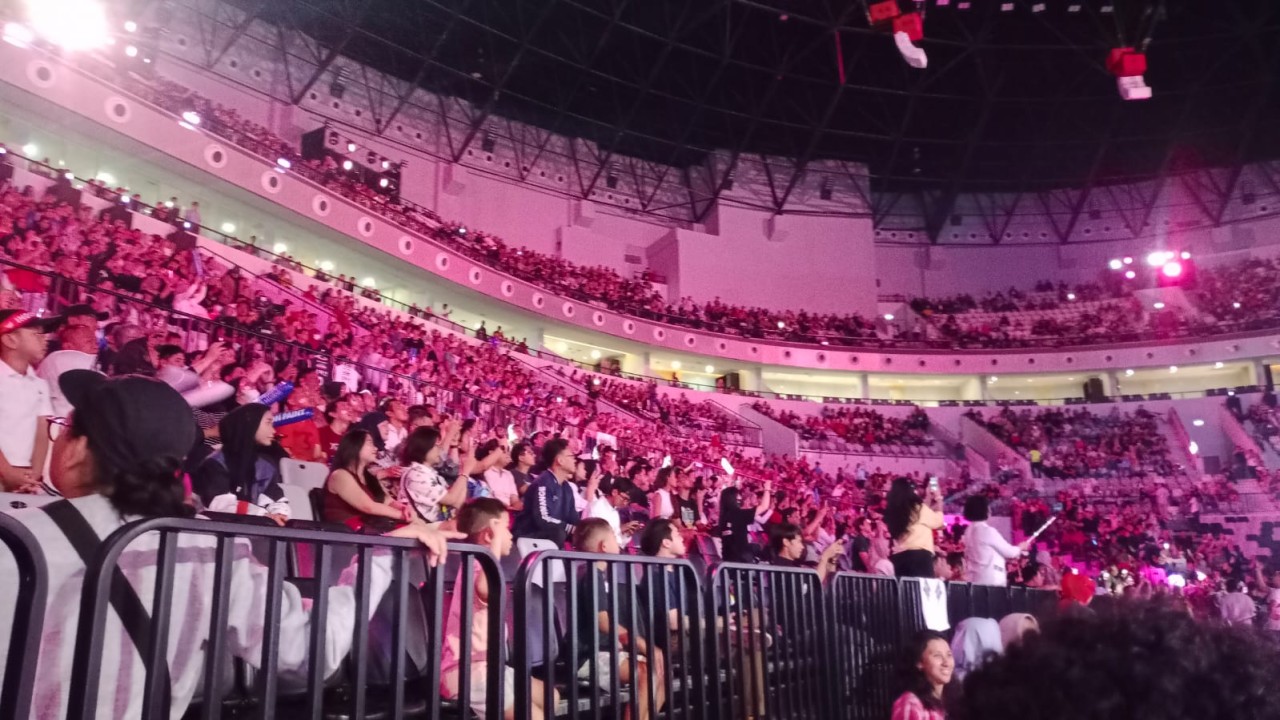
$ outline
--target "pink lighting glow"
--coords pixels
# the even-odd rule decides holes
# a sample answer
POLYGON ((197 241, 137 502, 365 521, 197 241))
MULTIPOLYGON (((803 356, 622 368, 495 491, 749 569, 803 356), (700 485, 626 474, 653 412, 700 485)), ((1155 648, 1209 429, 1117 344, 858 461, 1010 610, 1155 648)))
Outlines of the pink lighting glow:
POLYGON ((1166 277, 1175 278, 1180 276, 1183 271, 1183 267, 1181 263, 1177 261, 1171 261, 1163 265, 1162 272, 1166 277))

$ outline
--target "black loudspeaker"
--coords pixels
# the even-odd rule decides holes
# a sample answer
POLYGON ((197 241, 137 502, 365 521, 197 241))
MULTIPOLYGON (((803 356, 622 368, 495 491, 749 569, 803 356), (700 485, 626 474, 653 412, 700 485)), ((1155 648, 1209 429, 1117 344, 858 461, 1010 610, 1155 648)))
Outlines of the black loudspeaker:
POLYGON ((1083 385, 1083 392, 1085 400, 1090 403, 1097 402, 1107 402, 1107 396, 1103 384, 1102 379, 1098 377, 1090 377, 1083 385))
POLYGON ((715 382, 717 389, 724 390, 741 390, 741 382, 740 373, 733 372, 717 378, 715 382))

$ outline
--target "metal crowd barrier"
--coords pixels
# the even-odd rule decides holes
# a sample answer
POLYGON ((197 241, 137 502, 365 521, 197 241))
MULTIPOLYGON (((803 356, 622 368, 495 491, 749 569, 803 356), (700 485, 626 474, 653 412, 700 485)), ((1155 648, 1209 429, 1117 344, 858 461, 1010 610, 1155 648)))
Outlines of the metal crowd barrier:
POLYGON ((629 707, 631 718, 705 718, 709 633, 701 577, 690 561, 550 550, 532 553, 522 561, 514 583, 515 691, 516 720, 529 720, 535 716, 532 706, 536 701, 531 678, 538 677, 543 685, 540 705, 548 717, 622 718, 629 707), (614 629, 609 637, 603 637, 599 613, 606 613, 614 629), (649 668, 645 683, 639 682, 634 670, 643 663, 649 668), (628 664, 629 681, 622 680, 621 664, 628 664), (669 613, 675 611, 674 625, 669 613))
POLYGON ((722 563, 711 573, 709 603, 714 608, 718 626, 712 662, 713 716, 724 719, 771 717, 823 720, 836 716, 829 689, 833 645, 830 641, 828 608, 818 574, 812 570, 753 564, 722 563))
MULTIPOLYGON (((497 561, 485 548, 451 544, 449 563, 433 569, 423 560, 420 544, 408 539, 249 525, 201 519, 158 518, 133 522, 118 529, 100 545, 85 577, 68 703, 68 718, 92 720, 103 703, 123 703, 125 698, 100 697, 100 682, 127 671, 136 658, 105 656, 109 625, 119 625, 119 589, 113 579, 119 567, 150 611, 143 616, 141 718, 181 717, 189 705, 203 718, 219 718, 225 711, 265 718, 300 716, 315 719, 334 713, 357 720, 425 712, 440 717, 440 661, 447 614, 446 587, 469 599, 479 571, 493 588, 504 587, 497 561), (315 592, 307 612, 297 591, 286 590, 287 554, 297 542, 315 546, 315 592), (282 669, 282 622, 286 609, 297 623, 297 613, 306 612, 307 640, 302 662, 282 669), (354 559, 343 579, 354 580, 346 594, 335 594, 334 558, 347 551, 354 559), (189 598, 186 607, 174 607, 175 589, 212 588, 211 597, 189 598), (194 635, 203 658, 179 657, 169 666, 173 640, 188 651, 194 635), (348 638, 329 627, 333 619, 351 623, 350 650, 342 650, 348 638), (170 696, 174 688, 187 686, 194 679, 197 686, 190 697, 170 696), (390 576, 381 597, 375 596, 374 575, 390 576), (254 647, 256 632, 261 632, 260 653, 236 652, 236 647, 254 647), (233 609, 242 626, 230 625, 233 609)), ((504 594, 496 591, 489 601, 487 689, 501 697, 505 659, 502 628, 504 594)), ((472 603, 461 601, 457 657, 472 657, 472 603)), ((470 717, 471 663, 461 663, 459 703, 464 717, 470 717)), ((486 720, 501 719, 501 708, 490 705, 486 720)))
POLYGON ((881 720, 888 717, 894 698, 894 674, 903 639, 902 625, 899 621, 900 582, 892 577, 839 572, 829 583, 828 594, 833 624, 831 633, 835 647, 835 656, 833 685, 837 707, 844 709, 844 716, 850 720, 881 720))
POLYGON ((5 579, 15 584, 11 589, 14 594, 13 616, 8 621, 8 648, 3 656, 2 679, 0 686, 0 718, 24 718, 30 716, 30 706, 43 626, 48 590, 44 556, 38 543, 25 526, 6 514, 0 514, 0 541, 13 558, 17 571, 16 577, 5 579))

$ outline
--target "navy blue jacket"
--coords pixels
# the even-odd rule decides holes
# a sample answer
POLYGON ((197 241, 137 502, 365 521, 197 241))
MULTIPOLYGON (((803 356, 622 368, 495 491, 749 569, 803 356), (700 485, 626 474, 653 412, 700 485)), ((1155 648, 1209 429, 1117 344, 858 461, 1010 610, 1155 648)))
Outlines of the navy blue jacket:
POLYGON ((564 546, 571 527, 581 521, 581 515, 576 508, 575 495, 569 481, 560 483, 551 471, 542 472, 531 484, 523 499, 525 505, 517 517, 514 527, 514 535, 519 538, 545 539, 553 541, 559 546, 564 546))

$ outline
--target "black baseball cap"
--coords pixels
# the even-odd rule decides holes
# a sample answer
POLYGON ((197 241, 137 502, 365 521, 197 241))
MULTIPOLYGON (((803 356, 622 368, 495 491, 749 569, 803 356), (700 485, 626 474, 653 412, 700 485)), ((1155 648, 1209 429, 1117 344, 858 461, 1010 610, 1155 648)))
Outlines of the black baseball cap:
POLYGON ((62 392, 75 411, 76 425, 84 429, 95 451, 108 465, 128 471, 153 458, 162 457, 185 458, 195 445, 197 428, 191 408, 183 397, 166 383, 148 377, 132 376, 109 378, 95 371, 78 369, 64 372, 57 380, 62 392))
POLYGON ((43 333, 47 333, 57 329, 63 323, 64 318, 60 316, 43 317, 21 310, 0 310, 0 336, 24 328, 31 328, 36 329, 43 333))
POLYGON ((92 305, 85 303, 71 305, 63 310, 62 316, 65 318, 75 317, 92 316, 101 321, 108 319, 110 315, 106 312, 96 310, 92 305))

